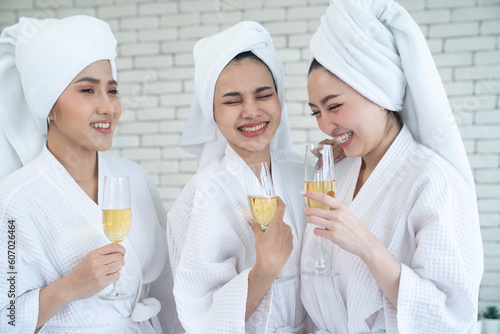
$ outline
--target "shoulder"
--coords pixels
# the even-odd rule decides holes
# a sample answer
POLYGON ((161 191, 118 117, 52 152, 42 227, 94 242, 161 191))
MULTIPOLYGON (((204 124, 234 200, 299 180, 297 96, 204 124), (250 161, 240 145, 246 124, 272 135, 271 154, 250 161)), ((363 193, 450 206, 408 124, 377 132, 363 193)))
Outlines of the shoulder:
POLYGON ((25 193, 32 193, 33 189, 32 185, 38 181, 42 176, 39 170, 36 166, 36 160, 35 160, 3 178, 0 181, 0 206, 3 206, 10 202, 12 198, 19 196, 23 198, 25 193))
POLYGON ((232 178, 231 174, 227 172, 224 166, 217 160, 215 160, 191 177, 184 187, 170 211, 174 211, 179 204, 184 203, 192 203, 196 197, 205 196, 207 200, 214 197, 215 193, 223 189, 225 183, 231 183, 232 178))
POLYGON ((416 169, 424 179, 438 183, 456 184, 455 185, 468 187, 465 180, 455 168, 446 160, 438 154, 427 147, 423 145, 416 143, 415 149, 410 154, 407 164, 410 167, 416 167, 416 169))
POLYGON ((403 168, 405 172, 400 174, 402 179, 401 184, 401 189, 406 189, 420 198, 430 201, 438 202, 455 203, 475 202, 474 193, 460 173, 447 161, 442 157, 430 149, 417 143, 408 155, 403 168))

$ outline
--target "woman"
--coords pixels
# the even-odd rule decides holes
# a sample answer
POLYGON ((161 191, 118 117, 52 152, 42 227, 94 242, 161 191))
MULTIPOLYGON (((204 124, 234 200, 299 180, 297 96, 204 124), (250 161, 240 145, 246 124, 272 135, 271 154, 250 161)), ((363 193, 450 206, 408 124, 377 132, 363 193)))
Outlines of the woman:
POLYGON ((1 272, 9 274, 16 287, 1 285, 2 322, 0 332, 33 333, 37 331, 48 333, 172 333, 175 316, 172 293, 172 282, 166 247, 162 235, 166 218, 161 202, 154 185, 146 171, 130 161, 100 153, 111 147, 113 133, 121 114, 121 108, 117 93, 115 58, 116 41, 108 25, 100 20, 84 16, 41 20, 23 18, 15 25, 4 30, 0 37, 0 83, 7 94, 2 96, 0 113, 3 138, 2 147, 11 147, 3 158, 10 170, 24 166, 0 181, 1 244, 16 258, 9 262, 4 258, 0 263, 1 272), (101 203, 103 179, 107 175, 129 175, 132 193, 132 226, 126 239, 120 244, 111 244, 103 232, 101 203), (99 299, 97 294, 108 291, 119 277, 124 291, 136 294, 134 299, 112 302, 99 299), (14 317, 8 306, 15 305, 14 317))
POLYGON ((302 211, 304 202, 299 193, 302 187, 303 167, 302 158, 293 153, 284 100, 284 71, 274 49, 270 35, 262 26, 254 22, 242 22, 213 36, 200 40, 194 47, 195 69, 195 98, 180 144, 199 158, 199 171, 188 183, 168 214, 167 232, 170 258, 174 276, 174 294, 181 322, 187 333, 304 333, 306 314, 300 301, 299 276, 298 272, 300 248, 305 222, 302 211), (256 222, 248 227, 249 212, 244 180, 245 173, 252 173, 248 165, 259 162, 267 162, 271 169, 276 193, 280 197, 277 212, 265 233, 256 222))
POLYGON ((320 129, 340 143, 347 157, 336 166, 337 187, 336 198, 313 192, 304 192, 305 197, 323 202, 331 209, 304 208, 308 223, 301 261, 302 271, 314 266, 314 250, 320 236, 330 241, 325 249, 331 269, 339 273, 337 277, 302 277, 302 296, 304 304, 320 333, 472 333, 476 324, 478 293, 483 267, 482 251, 473 180, 464 149, 441 82, 424 38, 417 25, 401 6, 389 0, 361 1, 335 0, 331 4, 311 42, 312 61, 308 81, 309 104, 320 129))

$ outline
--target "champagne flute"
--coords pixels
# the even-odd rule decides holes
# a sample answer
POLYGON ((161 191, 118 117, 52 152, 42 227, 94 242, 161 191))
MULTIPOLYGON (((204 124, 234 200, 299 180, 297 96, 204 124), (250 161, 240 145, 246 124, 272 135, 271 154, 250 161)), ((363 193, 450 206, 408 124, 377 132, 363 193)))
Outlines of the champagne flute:
POLYGON ((262 230, 266 230, 277 209, 277 200, 269 169, 266 162, 262 162, 248 166, 252 172, 245 174, 245 183, 250 211, 254 220, 261 226, 262 230))
MULTIPOLYGON (((131 224, 131 200, 129 176, 105 176, 104 181, 102 210, 103 208, 103 226, 104 232, 110 241, 114 243, 119 243, 124 240, 129 232, 131 224)), ((97 296, 101 299, 111 301, 126 300, 134 298, 135 294, 122 291, 119 280, 113 283, 113 287, 111 291, 97 296)))
MULTIPOLYGON (((274 216, 277 209, 277 199, 274 188, 271 175, 268 166, 266 162, 262 162, 248 166, 252 172, 245 174, 245 183, 248 196, 248 202, 252 217, 261 227, 264 232, 268 227, 270 222, 274 216)), ((287 281, 295 277, 291 275, 278 274, 274 282, 279 283, 287 281)))
MULTIPOLYGON (((316 145, 307 145, 305 157, 305 182, 304 187, 305 191, 311 191, 323 193, 335 197, 335 182, 332 145, 327 145, 318 144, 316 145)), ((304 271, 303 273, 307 275, 318 276, 334 276, 339 274, 326 268, 323 252, 323 246, 324 238, 317 236, 319 239, 317 245, 317 256, 315 266, 312 271, 304 271)), ((310 207, 314 207, 329 210, 328 206, 318 201, 306 198, 306 204, 310 207)))

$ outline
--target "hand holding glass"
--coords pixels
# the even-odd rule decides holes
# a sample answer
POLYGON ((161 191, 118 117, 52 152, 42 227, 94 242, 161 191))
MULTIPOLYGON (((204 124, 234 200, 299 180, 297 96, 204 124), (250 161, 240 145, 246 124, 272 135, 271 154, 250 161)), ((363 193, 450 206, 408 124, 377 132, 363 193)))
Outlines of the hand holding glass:
MULTIPOLYGON (((304 185, 305 191, 311 191, 323 193, 335 197, 335 187, 334 164, 333 154, 331 145, 325 145, 320 144, 316 145, 307 145, 305 157, 305 183, 304 185)), ((338 274, 326 268, 323 252, 323 238, 319 237, 317 248, 317 257, 314 269, 311 271, 305 271, 304 274, 316 276, 334 276, 338 274)), ((306 202, 309 207, 314 207, 329 210, 329 207, 319 201, 311 200, 306 198, 306 202)))
POLYGON ((248 199, 249 206, 253 219, 261 226, 262 230, 266 230, 276 211, 277 207, 277 200, 271 177, 267 163, 264 162, 248 166, 252 172, 245 175, 245 183, 248 199))
MULTIPOLYGON (((102 208, 103 210, 103 226, 104 232, 110 241, 114 243, 119 243, 125 239, 131 227, 131 200, 129 179, 128 176, 105 176, 104 183, 102 208)), ((132 299, 135 295, 121 291, 121 287, 119 281, 113 282, 113 289, 108 293, 97 296, 101 299, 111 301, 132 299)))

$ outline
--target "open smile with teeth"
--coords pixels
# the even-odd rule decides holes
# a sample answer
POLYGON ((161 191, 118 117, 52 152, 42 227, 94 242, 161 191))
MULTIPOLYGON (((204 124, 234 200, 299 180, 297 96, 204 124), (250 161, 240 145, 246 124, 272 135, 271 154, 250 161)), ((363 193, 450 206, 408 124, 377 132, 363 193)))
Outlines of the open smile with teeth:
POLYGON ((238 128, 240 131, 245 132, 252 132, 257 131, 265 127, 268 123, 269 122, 266 122, 254 127, 242 127, 238 128))
POLYGON ((107 123, 91 123, 90 125, 95 128, 105 129, 109 128, 110 124, 109 122, 107 123))
POLYGON ((351 132, 345 133, 339 136, 336 136, 335 138, 338 143, 342 144, 346 142, 352 137, 353 133, 352 130, 351 132))

